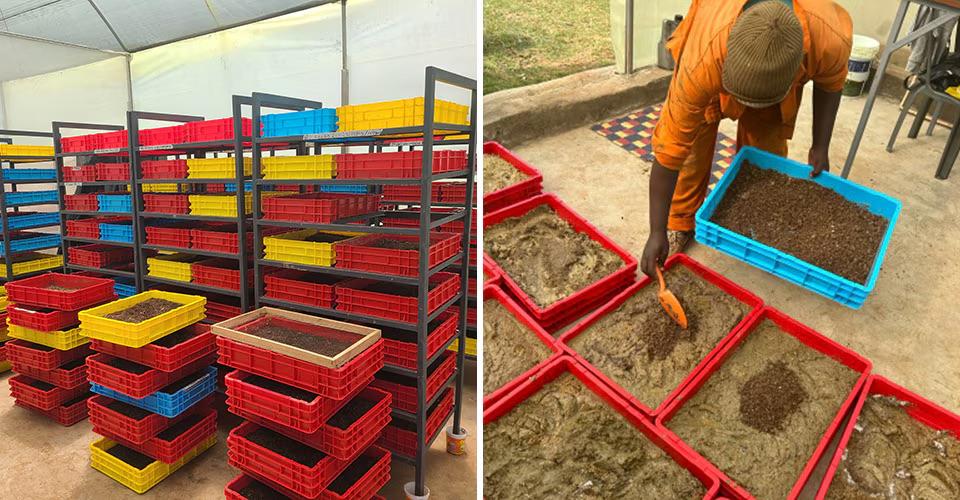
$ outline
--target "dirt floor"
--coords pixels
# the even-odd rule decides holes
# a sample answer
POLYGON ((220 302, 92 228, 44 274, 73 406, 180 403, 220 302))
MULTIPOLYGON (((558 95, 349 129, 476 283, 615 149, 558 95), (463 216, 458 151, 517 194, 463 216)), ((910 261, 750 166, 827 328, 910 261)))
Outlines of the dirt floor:
POLYGON ((485 397, 550 356, 552 352, 535 334, 527 328, 499 302, 495 300, 485 300, 484 305, 484 385, 483 392, 485 397))
MULTIPOLYGON (((949 132, 939 127, 931 138, 923 135, 911 141, 903 130, 894 153, 887 153, 884 148, 900 109, 893 100, 879 99, 875 106, 850 179, 900 199, 904 206, 874 291, 860 310, 855 311, 696 243, 688 252, 691 256, 759 295, 766 302, 873 360, 874 370, 956 412, 960 412, 960 344, 956 341, 960 328, 960 308, 956 308, 956 297, 960 295, 960 267, 956 264, 960 248, 960 168, 945 182, 933 177, 949 132)), ((631 253, 639 257, 648 234, 648 187, 649 164, 585 127, 511 148, 544 174, 544 191, 553 192, 631 253), (591 159, 586 169, 583 158, 591 159)), ((865 99, 843 98, 831 147, 832 171, 841 171, 865 99)), ((808 86, 798 119, 789 157, 804 162, 811 142, 812 96, 808 86)), ((736 124, 727 120, 719 127, 727 136, 736 137, 736 124)))
MULTIPOLYGON (((227 464, 225 440, 230 430, 242 421, 225 410, 222 393, 218 395, 218 441, 215 446, 144 494, 138 495, 90 467, 89 445, 100 437, 93 433, 88 419, 66 429, 44 417, 14 405, 6 386, 11 372, 0 374, 0 445, 0 492, 32 500, 57 500, 67 498, 78 500, 127 499, 166 499, 170 498, 211 499, 223 498, 223 487, 239 473, 227 464)), ((431 489, 431 498, 470 500, 476 499, 477 406, 476 385, 476 363, 468 361, 465 369, 463 425, 468 431, 466 456, 456 457, 446 454, 444 435, 438 438, 427 453, 426 485, 431 489)), ((387 498, 403 498, 403 484, 414 479, 414 466, 395 459, 392 463, 391 480, 379 493, 387 498)))

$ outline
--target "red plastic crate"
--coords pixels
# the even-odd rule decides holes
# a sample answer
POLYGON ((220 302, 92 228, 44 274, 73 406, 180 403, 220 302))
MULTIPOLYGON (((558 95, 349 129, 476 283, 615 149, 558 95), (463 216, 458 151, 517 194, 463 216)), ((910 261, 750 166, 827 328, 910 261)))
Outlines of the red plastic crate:
POLYGON ((54 309, 74 311, 82 309, 110 300, 115 300, 116 296, 113 289, 114 281, 110 279, 89 277, 56 273, 49 273, 11 282, 6 285, 7 294, 10 301, 19 304, 54 309), (68 288, 70 290, 49 290, 47 286, 56 286, 68 288))
POLYGON ((64 166, 62 169, 64 182, 93 182, 97 180, 96 165, 86 165, 84 166, 64 166))
MULTIPOLYGON (((197 249, 216 252, 235 254, 239 253, 239 247, 237 229, 237 224, 215 224, 190 230, 190 238, 192 247, 197 249)), ((248 249, 252 249, 253 235, 252 227, 247 229, 249 229, 246 233, 246 245, 248 249)))
POLYGON ((33 405, 25 401, 18 400, 14 401, 16 405, 42 414, 55 421, 61 425, 67 427, 71 426, 87 418, 88 411, 87 402, 94 393, 88 392, 82 396, 79 396, 73 400, 67 401, 62 405, 57 406, 49 410, 44 410, 33 405))
MULTIPOLYGON (((356 313, 386 318, 408 323, 416 323, 419 315, 417 301, 417 286, 396 284, 366 279, 353 279, 335 285, 336 309, 356 313)), ((438 272, 429 278, 434 287, 428 292, 428 314, 456 296, 460 286, 460 276, 452 273, 438 272)))
POLYGON ((284 435, 341 460, 352 461, 365 449, 375 442, 383 430, 391 420, 391 394, 368 386, 350 400, 359 398, 366 400, 377 401, 377 404, 346 429, 340 429, 328 423, 321 426, 316 432, 306 433, 245 410, 234 405, 235 401, 228 398, 228 407, 231 412, 245 419, 284 435))
MULTIPOLYGON (((466 182, 445 182, 441 184, 441 201, 445 203, 457 203, 464 204, 466 201, 466 182)), ((475 182, 473 188, 472 204, 475 208, 478 204, 477 197, 477 185, 475 182)))
POLYGON ((218 411, 210 407, 205 410, 186 417, 182 420, 193 423, 189 428, 172 439, 164 440, 163 431, 141 443, 133 443, 111 433, 110 429, 99 427, 94 423, 93 431, 152 458, 168 464, 174 463, 202 442, 217 432, 216 420, 218 411))
POLYGON ((492 266, 488 258, 485 255, 483 266, 481 271, 484 277, 483 285, 485 289, 488 286, 500 286, 501 278, 499 271, 492 266))
MULTIPOLYGON (((199 284, 217 287, 232 290, 240 290, 240 271, 238 262, 236 260, 216 258, 199 261, 191 264, 191 273, 193 282, 199 284)), ((247 281, 252 287, 253 281, 253 271, 251 268, 247 274, 247 281)))
POLYGON ((190 206, 188 194, 160 193, 144 193, 143 198, 145 211, 149 212, 175 214, 189 214, 190 206))
POLYGON ((95 166, 96 177, 98 181, 130 181, 131 177, 129 163, 97 163, 95 166))
MULTIPOLYGON (((382 327, 381 334, 385 344, 384 360, 386 364, 413 370, 417 370, 417 333, 407 330, 382 327)), ((427 350, 426 356, 429 358, 448 345, 457 332, 460 313, 455 307, 451 307, 428 325, 427 350)))
POLYGON ((208 359, 210 355, 217 351, 216 338, 210 331, 210 326, 198 323, 187 327, 158 340, 139 348, 129 347, 107 342, 97 339, 91 339, 90 346, 93 350, 112 356, 129 360, 148 367, 165 372, 173 372, 184 366, 202 359, 208 359))
MULTIPOLYGON (((418 276, 420 250, 410 250, 383 248, 375 246, 380 241, 419 243, 419 236, 391 235, 381 235, 373 234, 354 238, 337 244, 337 267, 341 268, 408 276, 418 276)), ((461 240, 456 234, 433 232, 430 236, 428 266, 432 268, 457 255, 461 248, 461 240)))
MULTIPOLYGON (((534 377, 529 378, 503 398, 489 406, 485 405, 483 413, 483 425, 490 424, 511 411, 519 404, 564 373, 572 374, 607 404, 618 412, 634 427, 646 436, 651 442, 673 458, 680 466, 686 469, 701 482, 708 491, 702 499, 709 500, 716 498, 719 491, 720 482, 717 476, 699 455, 692 453, 663 434, 662 430, 648 421, 641 413, 630 407, 628 403, 569 356, 557 355, 534 377)), ((558 419, 564 417, 557 414, 558 419)))
POLYGON ((782 330, 784 335, 791 336, 808 346, 861 374, 857 381, 824 434, 816 449, 799 475, 788 496, 791 499, 797 498, 848 412, 855 404, 872 368, 871 362, 858 354, 771 307, 764 307, 759 314, 754 314, 749 322, 739 329, 665 408, 661 411, 656 420, 657 427, 666 438, 689 453, 698 455, 704 463, 737 498, 751 498, 748 492, 683 441, 667 427, 671 419, 679 410, 709 379, 712 374, 719 369, 730 355, 737 351, 741 343, 763 322, 768 319, 772 321, 782 330))
MULTIPOLYGON (((234 139, 234 122, 232 117, 228 118, 192 122, 188 122, 185 126, 185 142, 197 142, 220 141, 230 140, 234 139)), ((241 132, 243 137, 252 137, 252 118, 241 118, 241 132)))
MULTIPOLYGON (((420 212, 419 208, 408 208, 399 211, 401 212, 417 214, 417 217, 404 217, 397 214, 385 214, 382 219, 384 227, 402 227, 415 228, 419 227, 419 216, 420 212)), ((457 220, 442 225, 436 229, 437 231, 462 235, 464 229, 463 220, 457 220)), ((434 219, 438 219, 462 209, 453 207, 432 207, 431 210, 434 219)), ((477 209, 473 208, 471 216, 471 227, 475 237, 477 225, 477 209)))
POLYGON ((638 264, 637 259, 600 232, 585 219, 571 209, 561 200, 553 194, 545 194, 526 200, 485 216, 483 222, 484 228, 489 228, 508 218, 521 216, 538 206, 547 205, 561 218, 571 224, 575 230, 584 233, 623 259, 624 265, 611 274, 544 308, 540 307, 491 257, 488 261, 503 277, 504 285, 545 329, 551 331, 586 313, 590 308, 605 302, 624 288, 626 284, 634 281, 638 264))
POLYGON ((92 244, 68 248, 68 261, 73 264, 81 265, 90 267, 101 268, 110 267, 115 264, 122 263, 128 263, 133 261, 133 248, 120 247, 104 244, 92 244))
MULTIPOLYGON (((383 199, 388 201, 399 202, 407 202, 420 203, 421 199, 420 186, 416 185, 385 185, 383 188, 383 199)), ((432 202, 440 202, 441 196, 441 186, 437 183, 433 183, 431 193, 432 202)))
POLYGON ((12 397, 22 401, 40 410, 51 410, 87 392, 89 388, 88 384, 82 384, 74 388, 64 389, 45 382, 32 379, 24 375, 18 375, 9 379, 10 388, 12 397), (50 387, 39 388, 34 386, 35 383, 49 385, 50 387))
POLYGON ((339 368, 328 368, 268 350, 234 341, 218 335, 217 342, 219 348, 220 364, 261 376, 317 394, 328 399, 341 400, 348 397, 372 379, 373 375, 383 367, 383 340, 377 342, 339 368))
POLYGON ((96 142, 92 134, 85 135, 70 137, 61 137, 61 149, 63 153, 82 152, 93 151, 96 147, 96 142))
MULTIPOLYGON (((416 412, 418 407, 417 400, 417 385, 415 377, 380 371, 370 385, 391 393, 393 400, 393 407, 402 410, 412 413, 416 412)), ((456 354, 450 350, 443 354, 428 367, 428 373, 425 400, 429 401, 444 387, 456 371, 456 354)))
MULTIPOLYGON (((385 428, 379 444, 395 453, 411 458, 416 457, 417 443, 417 435, 415 423, 404 420, 395 420, 385 428)), ((453 411, 453 389, 447 389, 443 395, 428 409, 425 429, 424 444, 428 444, 431 437, 435 436, 453 411)))
POLYGON ((228 299, 220 300, 211 300, 209 296, 206 306, 206 315, 208 320, 212 320, 221 321, 232 318, 241 314, 241 309, 237 300, 237 304, 224 302, 228 299))
POLYGON ((6 343, 6 356, 11 362, 15 361, 19 364, 34 368, 38 370, 53 370, 71 361, 87 357, 90 353, 89 346, 83 345, 70 350, 64 351, 18 339, 12 339, 6 343))
POLYGON ((141 146, 167 145, 180 144, 185 142, 186 132, 186 125, 176 125, 174 126, 163 127, 141 130, 139 132, 139 141, 141 146))
MULTIPOLYGON (((392 152, 349 154, 339 154, 334 156, 337 166, 337 177, 341 179, 382 179, 405 178, 420 178, 422 173, 423 151, 410 151, 408 152, 392 152)), ((433 152, 433 161, 432 170, 435 174, 439 173, 464 170, 466 166, 466 151, 460 150, 439 150, 433 152)))
POLYGON ((121 149, 128 148, 129 142, 128 132, 125 130, 118 130, 120 131, 115 131, 96 134, 92 135, 93 139, 94 149, 121 149))
POLYGON ((497 155, 512 165, 519 171, 527 175, 523 181, 495 191, 484 193, 483 197, 485 213, 490 213, 541 194, 543 176, 539 171, 518 157, 497 142, 490 141, 483 144, 483 153, 497 155))
POLYGON ((35 379, 43 381, 64 389, 73 389, 79 386, 88 384, 85 358, 79 358, 62 365, 51 370, 37 368, 17 362, 11 361, 13 371, 19 374, 35 379))
POLYGON ((183 222, 170 225, 154 226, 149 225, 145 226, 146 238, 146 244, 151 245, 184 248, 189 248, 191 245, 191 234, 192 228, 196 227, 196 223, 188 222, 183 222))
POLYGON ((7 317, 10 324, 21 326, 35 330, 44 331, 49 331, 64 330, 74 325, 78 324, 78 311, 63 311, 41 308, 32 308, 25 306, 19 306, 10 302, 7 307, 7 317))
POLYGON ((95 192, 90 194, 80 194, 64 195, 64 204, 66 210, 77 211, 97 211, 99 207, 97 195, 95 192))
POLYGON ((297 195, 263 198, 261 202, 264 219, 301 222, 324 223, 331 223, 339 219, 378 211, 380 195, 358 194, 310 193, 297 195))
POLYGON ((183 365, 175 370, 167 372, 140 365, 142 372, 138 373, 114 366, 110 364, 116 360, 125 360, 101 353, 87 357, 88 377, 89 381, 122 393, 133 398, 143 398, 182 378, 195 373, 202 368, 215 362, 216 357, 211 354, 207 356, 183 365))
POLYGON ((92 425, 122 439, 127 442, 137 444, 144 443, 155 436, 188 416, 203 412, 211 408, 214 402, 215 395, 211 394, 179 415, 173 418, 165 417, 101 395, 95 396, 88 401, 89 411, 89 417, 92 425), (124 414, 117 410, 120 406, 143 416, 138 419, 124 414))
POLYGON ((188 171, 187 160, 146 160, 141 162, 142 179, 179 179, 186 178, 188 171))
POLYGON ((656 281, 644 276, 642 280, 632 285, 599 309, 595 310, 558 338, 563 348, 594 375, 608 385, 623 398, 627 400, 653 420, 671 401, 720 350, 733 335, 750 322, 753 316, 759 314, 764 302, 754 294, 684 254, 675 254, 666 261, 664 267, 667 271, 680 265, 739 301, 751 309, 735 327, 705 356, 679 385, 655 408, 649 407, 605 375, 602 371, 591 364, 569 345, 571 341, 607 315, 615 311, 625 302, 638 293, 643 293, 646 286, 658 286, 656 281))
POLYGON ((99 239, 99 221, 94 218, 85 219, 66 220, 67 236, 72 237, 80 238, 99 239))
POLYGON ((265 290, 266 297, 309 305, 320 308, 333 309, 334 305, 334 286, 338 283, 346 280, 347 278, 321 273, 317 273, 288 269, 284 269, 264 276, 265 290))

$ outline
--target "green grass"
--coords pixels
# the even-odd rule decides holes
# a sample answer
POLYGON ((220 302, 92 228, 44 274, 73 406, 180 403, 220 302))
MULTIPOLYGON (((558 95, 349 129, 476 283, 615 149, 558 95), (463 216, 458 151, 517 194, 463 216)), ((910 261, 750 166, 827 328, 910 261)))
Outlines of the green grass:
POLYGON ((485 0, 484 5, 484 93, 534 84, 593 68, 613 64, 614 58, 609 25, 609 0, 485 0))

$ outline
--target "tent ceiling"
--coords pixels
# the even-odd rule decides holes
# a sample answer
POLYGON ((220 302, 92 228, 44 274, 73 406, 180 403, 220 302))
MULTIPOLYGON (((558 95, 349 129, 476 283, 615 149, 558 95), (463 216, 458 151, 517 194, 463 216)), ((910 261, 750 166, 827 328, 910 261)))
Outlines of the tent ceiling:
POLYGON ((268 18, 334 1, 330 0, 0 0, 0 31, 103 50, 131 52, 268 18))

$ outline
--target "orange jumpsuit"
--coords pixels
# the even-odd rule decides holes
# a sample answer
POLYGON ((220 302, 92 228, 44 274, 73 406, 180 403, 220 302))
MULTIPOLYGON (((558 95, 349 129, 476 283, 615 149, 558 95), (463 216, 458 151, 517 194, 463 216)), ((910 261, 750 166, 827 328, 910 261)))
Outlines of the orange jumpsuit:
POLYGON ((680 231, 694 230, 694 215, 705 198, 713 159, 719 122, 724 118, 738 120, 737 147, 749 145, 783 156, 787 155, 787 140, 792 138, 804 84, 812 80, 819 89, 829 92, 841 91, 846 77, 848 60, 852 44, 852 22, 847 12, 831 0, 793 0, 793 6, 804 33, 804 56, 790 92, 780 104, 761 109, 746 107, 722 89, 721 78, 729 33, 747 0, 693 0, 688 13, 668 42, 668 47, 677 63, 660 119, 653 136, 653 150, 658 162, 666 168, 680 171, 671 207, 668 229, 680 231))

